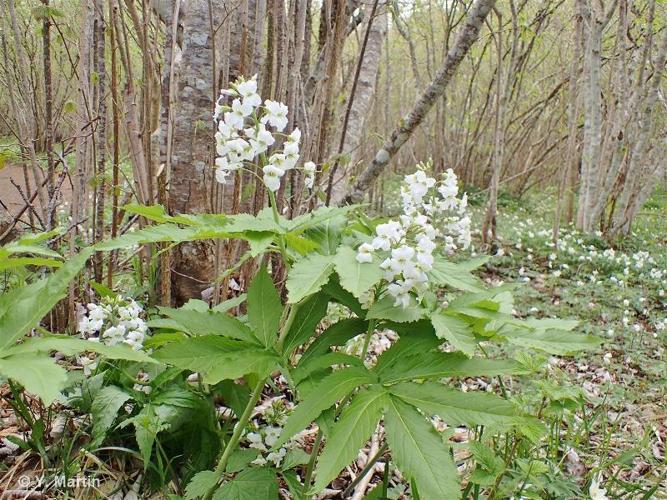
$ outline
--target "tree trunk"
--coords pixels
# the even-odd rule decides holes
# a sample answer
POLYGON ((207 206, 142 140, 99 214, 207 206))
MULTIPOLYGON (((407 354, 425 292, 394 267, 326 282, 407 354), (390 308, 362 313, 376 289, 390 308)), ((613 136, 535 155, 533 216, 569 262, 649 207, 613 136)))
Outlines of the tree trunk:
POLYGON ((453 47, 449 52, 443 66, 437 73, 434 79, 424 91, 409 114, 404 117, 388 139, 376 154, 371 164, 364 170, 355 184, 347 194, 345 198, 346 203, 357 203, 361 201, 367 191, 394 156, 422 122, 425 116, 435 103, 443 94, 460 63, 473 43, 477 38, 484 20, 495 3, 495 0, 477 0, 471 10, 453 47))
POLYGON ((368 17, 366 30, 359 57, 355 78, 348 98, 349 100, 341 132, 341 140, 339 144, 338 154, 331 172, 327 194, 328 204, 337 205, 341 202, 349 186, 347 181, 352 170, 362 156, 361 148, 363 135, 367 123, 375 93, 379 66, 382 55, 382 47, 387 31, 387 19, 386 2, 374 0, 368 17))
MULTIPOLYGON (((173 123, 172 146, 170 151, 169 194, 169 211, 173 214, 210 212, 211 208, 209 188, 212 168, 213 126, 211 116, 214 105, 212 72, 213 42, 209 17, 209 0, 191 0, 187 5, 186 13, 181 9, 183 28, 183 48, 180 75, 177 85, 176 98, 171 101, 172 116, 177 117, 173 123)), ((200 298, 203 291, 213 279, 214 261, 213 243, 207 241, 182 243, 173 251, 172 274, 172 299, 178 306, 191 298, 200 298)), ((213 15, 223 10, 216 0, 212 6, 213 15)))
MULTIPOLYGON (((105 220, 104 221, 105 208, 106 184, 105 180, 106 168, 106 92, 105 32, 106 30, 103 0, 95 0, 94 5, 95 19, 94 23, 95 51, 94 55, 95 69, 98 78, 97 83, 97 121, 95 151, 95 210, 94 241, 99 242, 104 238, 105 220)), ((99 252, 94 255, 93 264, 95 278, 98 283, 102 283, 103 275, 103 254, 99 252)))

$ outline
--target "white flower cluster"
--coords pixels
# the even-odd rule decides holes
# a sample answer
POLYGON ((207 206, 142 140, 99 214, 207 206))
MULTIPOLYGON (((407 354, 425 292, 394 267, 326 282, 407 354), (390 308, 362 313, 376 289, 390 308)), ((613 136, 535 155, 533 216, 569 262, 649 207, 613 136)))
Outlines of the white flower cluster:
POLYGON ((143 308, 133 300, 118 297, 116 298, 104 298, 101 304, 91 303, 86 306, 86 311, 81 316, 78 323, 78 330, 84 337, 96 342, 102 342, 107 345, 127 344, 135 350, 141 350, 148 331, 148 327, 142 318, 143 308))
POLYGON ((358 247, 357 261, 361 263, 372 262, 375 252, 381 251, 389 254, 380 265, 385 272, 385 279, 390 283, 387 288, 389 293, 395 300, 395 306, 407 307, 413 294, 419 299, 427 287, 428 273, 432 268, 434 261, 433 253, 439 242, 445 252, 450 253, 459 248, 467 248, 471 243, 470 226, 470 218, 467 213, 467 197, 457 198, 458 192, 457 177, 451 169, 447 170, 439 184, 434 178, 428 176, 421 167, 415 173, 405 176, 405 183, 401 188, 401 195, 403 203, 403 213, 398 219, 376 226, 376 236, 371 243, 364 243, 358 247))
POLYGON ((274 467, 280 467, 285 457, 290 450, 304 446, 302 442, 305 431, 295 436, 278 449, 273 449, 283 430, 283 426, 287 418, 287 413, 294 405, 285 402, 281 396, 268 401, 256 407, 255 411, 260 419, 254 419, 251 426, 253 430, 245 434, 244 443, 248 448, 257 450, 258 454, 251 464, 261 466, 271 463, 274 467), (261 418, 263 423, 258 422, 261 418))
MULTIPOLYGON (((288 107, 280 102, 265 100, 263 107, 261 98, 257 92, 257 84, 256 75, 248 80, 239 79, 233 84, 231 89, 223 89, 216 105, 213 118, 217 125, 216 138, 216 180, 222 184, 226 184, 229 174, 242 168, 246 162, 252 163, 259 156, 265 154, 276 141, 274 134, 283 132, 288 124, 288 107), (226 97, 232 98, 231 107, 221 104, 226 97), (266 126, 274 128, 273 134, 266 126)), ((286 171, 295 168, 300 157, 299 146, 302 132, 296 127, 285 139, 282 150, 262 160, 263 182, 272 193, 278 190, 282 178, 286 171)), ((303 166, 306 187, 312 190, 316 167, 313 162, 306 162, 303 166)))

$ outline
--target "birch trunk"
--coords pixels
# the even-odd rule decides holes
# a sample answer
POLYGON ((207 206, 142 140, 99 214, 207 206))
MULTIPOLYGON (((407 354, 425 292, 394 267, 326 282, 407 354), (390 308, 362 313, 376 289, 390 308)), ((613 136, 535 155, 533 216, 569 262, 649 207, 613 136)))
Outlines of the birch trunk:
POLYGON ((453 47, 449 52, 442 67, 436 74, 434 79, 424 91, 409 114, 404 117, 388 139, 376 154, 370 165, 363 171, 355 184, 346 195, 344 201, 348 203, 357 203, 363 200, 365 194, 380 174, 421 123, 428 112, 443 94, 460 63, 478 36, 484 20, 495 3, 495 0, 477 0, 471 9, 469 14, 453 47))

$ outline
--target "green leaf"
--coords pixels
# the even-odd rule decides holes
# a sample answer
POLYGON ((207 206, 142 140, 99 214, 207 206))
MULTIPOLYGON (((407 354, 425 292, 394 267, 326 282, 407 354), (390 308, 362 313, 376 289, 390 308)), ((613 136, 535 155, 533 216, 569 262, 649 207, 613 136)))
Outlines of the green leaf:
POLYGON ((49 405, 55 400, 60 397, 61 391, 67 383, 67 372, 48 356, 25 353, 0 359, 0 374, 21 384, 27 391, 41 398, 45 405, 49 405))
POLYGON ((299 254, 303 256, 308 254, 313 251, 317 249, 319 245, 315 242, 306 237, 302 236, 292 233, 288 233, 284 235, 285 241, 288 248, 294 250, 299 254))
POLYGON ((297 217, 290 221, 286 221, 289 230, 297 232, 316 227, 327 221, 343 216, 359 207, 358 205, 347 205, 349 206, 337 207, 321 207, 309 213, 297 217))
POLYGON ((336 371, 326 377, 317 385, 305 394, 303 400, 295 409, 289 417, 284 427, 279 439, 274 448, 278 448, 294 435, 304 429, 325 410, 347 395, 356 388, 362 385, 375 383, 377 380, 366 368, 351 367, 336 371))
POLYGON ((96 448, 100 446, 105 437, 107 432, 111 427, 116 417, 119 410, 132 396, 112 384, 101 389, 94 398, 91 408, 91 412, 93 423, 93 427, 91 435, 92 439, 89 447, 96 448))
POLYGON ((205 470, 197 473, 196 475, 192 477, 186 488, 185 495, 185 500, 194 500, 198 498, 203 498, 211 489, 215 487, 219 479, 217 474, 213 471, 209 470, 205 470))
POLYGON ((571 331, 578 326, 579 326, 581 322, 577 320, 569 320, 557 318, 528 318, 524 320, 527 325, 539 331, 544 331, 553 329, 571 331))
POLYGON ((443 419, 450 426, 465 424, 469 426, 481 425, 492 426, 497 425, 510 426, 533 423, 534 419, 522 416, 516 405, 493 394, 481 392, 466 392, 468 393, 446 387, 436 382, 425 382, 421 384, 410 382, 403 382, 390 387, 389 392, 430 415, 436 415, 443 419))
POLYGON ((464 355, 459 353, 445 353, 436 351, 402 358, 396 362, 384 368, 380 373, 381 381, 387 385, 401 381, 447 377, 461 377, 492 376, 510 374, 520 374, 526 372, 522 365, 510 360, 493 360, 482 358, 468 358, 464 355))
POLYGON ((208 336, 190 338, 169 344, 155 353, 154 357, 161 361, 181 368, 203 373, 205 383, 214 384, 224 379, 234 379, 250 373, 256 373, 261 376, 268 375, 277 365, 279 359, 275 354, 254 345, 217 336, 208 336))
POLYGON ((296 303, 309 296, 317 292, 328 282, 330 274, 333 272, 334 265, 332 257, 314 253, 303 259, 297 261, 290 270, 287 280, 288 300, 289 303, 296 303))
POLYGON ((360 263, 356 260, 357 252, 351 248, 346 246, 341 246, 334 258, 335 269, 339 277, 341 286, 359 299, 383 278, 383 272, 377 264, 373 263, 360 263))
POLYGON ((36 326, 42 319, 66 294, 69 282, 76 276, 92 253, 92 249, 85 249, 70 259, 58 270, 46 277, 26 286, 17 288, 0 295, 0 353, 36 326))
POLYGON ((259 451, 253 448, 246 449, 240 448, 233 452, 230 457, 226 467, 226 472, 231 473, 238 472, 247 468, 250 463, 258 457, 259 451))
POLYGON ((430 318, 438 338, 444 339, 451 343, 456 349, 461 351, 469 357, 473 357, 477 344, 475 336, 470 327, 466 322, 455 317, 441 313, 433 313, 430 318))
POLYGON ((247 292, 247 300, 248 316, 249 322, 256 335, 266 347, 272 346, 277 338, 277 334, 280 324, 283 309, 278 292, 276 289, 270 276, 263 266, 256 275, 247 292))
POLYGON ((357 318, 347 318, 339 321, 330 326, 318 336, 302 355, 299 362, 300 365, 329 352, 331 347, 344 345, 347 341, 357 335, 365 332, 368 328, 368 321, 357 318))
POLYGON ((434 351, 442 344, 442 341, 436 337, 433 327, 429 321, 425 320, 421 320, 413 323, 405 323, 387 324, 388 328, 396 331, 400 336, 399 340, 379 357, 376 365, 373 370, 380 375, 398 363, 403 359, 434 351))
POLYGON ((237 417, 241 416, 245 407, 250 399, 250 388, 246 385, 239 384, 232 380, 224 380, 217 385, 216 387, 223 399, 226 406, 230 407, 233 410, 237 417))
POLYGON ((283 349, 283 353, 290 353, 299 346, 306 343, 314 334, 317 327, 320 322, 326 314, 329 300, 325 294, 317 294, 310 297, 303 302, 293 306, 297 308, 296 315, 296 319, 292 324, 285 338, 283 349))
POLYGON ((505 469, 505 464, 503 460, 494 453, 494 451, 487 446, 477 441, 470 441, 468 445, 477 463, 477 467, 471 475, 470 480, 475 483, 485 486, 490 486, 494 484, 496 479, 505 469))
POLYGON ((2 355, 14 355, 35 352, 43 352, 56 351, 68 356, 87 351, 99 353, 110 359, 118 359, 148 363, 157 363, 155 360, 143 352, 134 350, 127 346, 120 345, 114 346, 108 346, 102 343, 80 339, 65 335, 50 335, 43 337, 34 337, 26 339, 21 343, 6 349, 2 355))
POLYGON ((286 231, 282 224, 287 224, 288 221, 281 217, 281 223, 277 224, 274 220, 271 208, 266 207, 255 216, 245 213, 228 216, 223 227, 225 231, 232 233, 242 233, 250 231, 255 232, 270 232, 283 235, 286 231))
POLYGON ((432 270, 428 273, 432 284, 443 286, 449 286, 455 289, 470 292, 479 292, 484 290, 483 283, 477 278, 471 274, 465 265, 450 262, 438 257, 434 262, 432 270))
POLYGON ((289 451, 288 451, 283 461, 281 466, 281 470, 285 471, 301 465, 304 465, 308 463, 310 459, 310 455, 300 448, 295 448, 289 451))
POLYGON ((598 337, 574 333, 569 331, 552 329, 541 331, 531 331, 527 329, 513 328, 501 329, 499 333, 511 343, 526 348, 532 348, 544 351, 550 354, 561 355, 565 355, 584 350, 596 349, 603 341, 598 337))
POLYGON ((159 312, 167 316, 173 320, 180 326, 179 330, 196 336, 201 335, 219 335, 249 342, 256 343, 256 338, 251 330, 237 319, 223 312, 213 311, 208 310, 202 311, 182 308, 176 309, 159 307, 159 312))
POLYGON ((252 468, 241 472, 232 480, 224 484, 217 490, 213 496, 213 500, 274 500, 278 498, 279 492, 275 471, 267 468, 252 468))
POLYGON ((225 312, 238 306, 247 300, 247 296, 244 292, 242 294, 224 301, 215 306, 211 308, 212 311, 217 312, 225 312))
POLYGON ((355 395, 349 405, 345 407, 338 422, 334 424, 323 452, 318 461, 316 472, 316 481, 312 491, 319 492, 337 476, 342 469, 356 458, 359 452, 376 428, 388 399, 386 392, 379 390, 364 390, 355 395))
POLYGON ((323 291, 334 301, 348 308, 358 316, 363 319, 366 315, 367 311, 363 309, 361 303, 349 292, 340 285, 338 274, 333 274, 329 282, 323 287, 323 291))
POLYGON ((347 218, 343 215, 338 215, 327 220, 317 225, 306 230, 304 234, 311 240, 317 243, 319 253, 332 256, 335 254, 341 241, 341 234, 343 229, 347 223, 347 218))
POLYGON ((427 500, 436 500, 460 498, 460 489, 457 471, 449 452, 431 424, 412 406, 395 397, 389 397, 385 417, 385 429, 388 443, 392 452, 392 458, 405 477, 414 479, 418 486, 420 498, 427 500))
POLYGON ((364 366, 359 357, 346 354, 342 352, 330 352, 314 357, 310 358, 305 361, 301 360, 296 368, 291 373, 294 382, 298 384, 312 373, 316 371, 328 368, 335 365, 364 366))
POLYGON ((37 257, 18 257, 12 258, 0 259, 0 271, 3 271, 11 269, 22 268, 29 266, 49 267, 58 268, 62 266, 62 262, 60 260, 37 257))
POLYGON ((423 317, 425 311, 412 300, 410 306, 405 308, 394 305, 395 301, 393 297, 386 295, 372 304, 366 316, 367 319, 383 319, 393 321, 399 323, 415 322, 423 317))

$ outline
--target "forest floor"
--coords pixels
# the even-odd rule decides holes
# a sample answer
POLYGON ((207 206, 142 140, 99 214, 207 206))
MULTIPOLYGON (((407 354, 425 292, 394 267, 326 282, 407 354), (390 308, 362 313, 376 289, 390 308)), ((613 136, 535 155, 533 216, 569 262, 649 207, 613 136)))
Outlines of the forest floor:
POLYGON ((622 498, 667 498, 665 447, 667 436, 666 376, 665 349, 667 345, 667 192, 656 194, 644 208, 634 228, 633 235, 613 247, 598 236, 584 236, 567 227, 562 230, 558 248, 552 243, 552 217, 554 202, 553 197, 533 196, 520 202, 507 197, 501 200, 498 234, 502 236, 502 248, 487 269, 486 280, 525 283, 515 290, 517 316, 538 318, 555 317, 581 320, 580 331, 604 338, 599 349, 572 357, 550 357, 544 379, 530 381, 520 390, 528 400, 536 398, 560 399, 562 406, 552 410, 563 413, 563 425, 556 430, 561 452, 556 458, 564 475, 553 480, 577 483, 587 471, 600 470, 608 492, 622 498))

